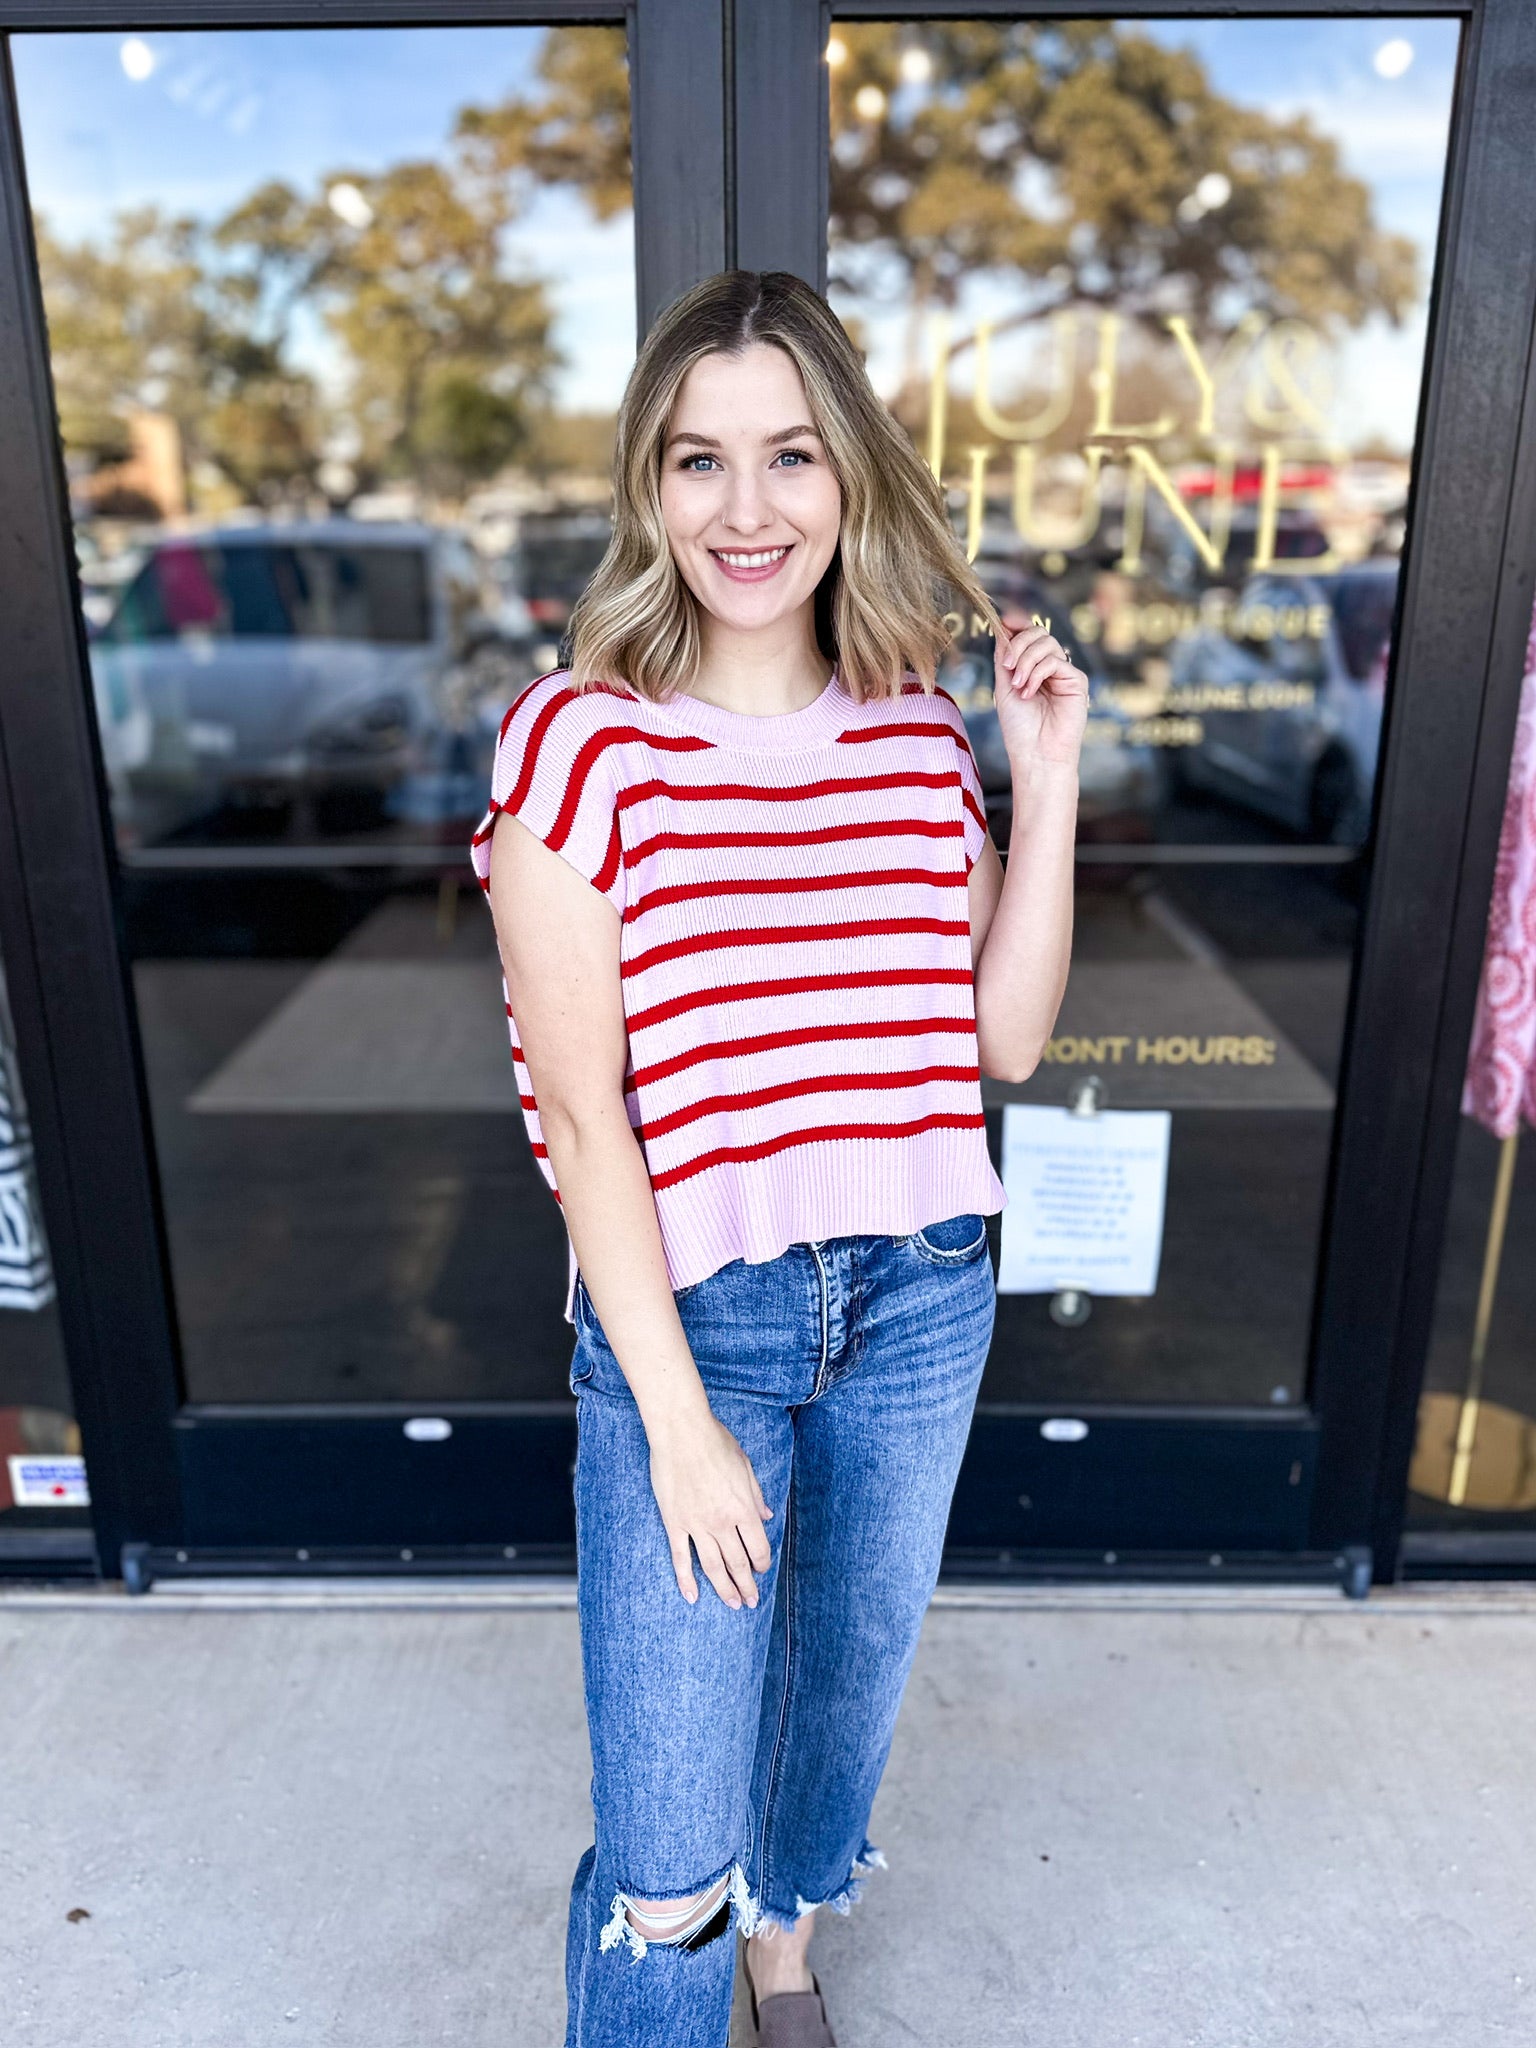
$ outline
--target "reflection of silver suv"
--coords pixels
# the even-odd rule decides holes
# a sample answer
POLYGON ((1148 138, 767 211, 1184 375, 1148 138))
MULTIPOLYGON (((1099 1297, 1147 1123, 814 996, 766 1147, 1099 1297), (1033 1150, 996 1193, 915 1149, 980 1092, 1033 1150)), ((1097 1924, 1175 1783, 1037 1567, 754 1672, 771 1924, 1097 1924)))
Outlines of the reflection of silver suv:
POLYGON ((286 818, 301 801, 321 833, 378 826, 392 819, 458 815, 454 789, 479 776, 484 703, 504 704, 525 665, 518 660, 527 625, 494 608, 479 560, 457 534, 421 525, 335 521, 237 526, 168 536, 157 543, 90 644, 93 679, 120 844, 144 844, 235 809, 286 818))
POLYGON ((1398 581, 1397 561, 1373 557, 1328 575, 1256 575, 1243 587, 1226 630, 1205 629, 1179 644, 1172 665, 1172 683, 1183 690, 1214 692, 1216 703, 1198 709, 1204 737, 1198 746, 1172 754, 1167 767, 1180 790, 1200 790, 1275 820, 1320 843, 1357 847, 1368 835, 1382 724, 1386 674, 1398 581))

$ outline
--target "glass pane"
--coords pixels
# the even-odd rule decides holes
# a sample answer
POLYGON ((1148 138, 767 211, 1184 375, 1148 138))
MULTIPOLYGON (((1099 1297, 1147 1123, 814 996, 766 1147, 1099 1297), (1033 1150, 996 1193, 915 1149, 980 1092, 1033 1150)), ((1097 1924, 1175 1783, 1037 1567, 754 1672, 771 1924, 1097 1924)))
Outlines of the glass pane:
MULTIPOLYGON (((999 1144, 1008 1105, 1064 1108, 1091 1075, 1103 1110, 1168 1113, 1167 1191, 1152 1291, 1009 1290, 1008 1251, 1042 1228, 1039 1209, 1012 1195, 988 1399, 1293 1404, 1301 1399, 1339 1062, 1385 704, 1457 51, 1452 21, 1328 20, 834 23, 827 50, 832 110, 830 289, 884 396, 944 482, 957 530, 1001 606, 1046 620, 1092 679, 1082 774, 1076 944, 1071 981, 1047 1058, 1022 1087, 986 1086, 999 1144)), ((1008 843, 1012 789, 990 699, 991 644, 959 618, 945 684, 965 711, 1000 847, 1008 843)))
POLYGON ((1478 1004, 1464 1078, 1451 1204, 1409 1493, 1409 1527, 1430 1531, 1536 1527, 1536 1092, 1536 624, 1533 619, 1487 930, 1478 1004))
POLYGON ((565 1234, 521 1129, 491 924, 467 861, 501 717, 522 683, 552 665, 571 605, 607 542, 612 416, 632 359, 635 323, 627 65, 621 29, 586 27, 22 35, 13 45, 103 750, 110 785, 191 1398, 214 1401, 566 1397, 565 1234))
POLYGON ((31 1134, 19 1069, 4 974, 0 967, 0 1532, 15 1528, 85 1525, 88 1521, 78 1427, 75 1422, 57 1310, 57 1298, 40 1207, 31 1134))

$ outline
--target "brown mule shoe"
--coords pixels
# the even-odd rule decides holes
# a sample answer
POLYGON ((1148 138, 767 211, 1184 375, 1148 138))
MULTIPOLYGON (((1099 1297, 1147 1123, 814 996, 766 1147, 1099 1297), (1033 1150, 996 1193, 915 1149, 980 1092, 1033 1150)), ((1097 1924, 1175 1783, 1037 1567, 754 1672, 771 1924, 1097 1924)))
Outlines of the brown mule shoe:
POLYGON ((812 1973, 812 1991, 772 1994, 759 2003, 748 1976, 748 1993, 759 2048, 837 2048, 817 1979, 812 1973))

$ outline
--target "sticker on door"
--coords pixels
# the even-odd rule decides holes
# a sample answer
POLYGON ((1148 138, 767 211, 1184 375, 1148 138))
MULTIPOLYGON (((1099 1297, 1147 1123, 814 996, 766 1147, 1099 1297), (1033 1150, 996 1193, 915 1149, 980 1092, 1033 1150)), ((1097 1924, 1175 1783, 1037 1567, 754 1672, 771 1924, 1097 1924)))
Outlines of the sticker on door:
POLYGON ((89 1502, 84 1459, 78 1455, 10 1455, 7 1460, 11 1498, 15 1507, 87 1507, 89 1502))

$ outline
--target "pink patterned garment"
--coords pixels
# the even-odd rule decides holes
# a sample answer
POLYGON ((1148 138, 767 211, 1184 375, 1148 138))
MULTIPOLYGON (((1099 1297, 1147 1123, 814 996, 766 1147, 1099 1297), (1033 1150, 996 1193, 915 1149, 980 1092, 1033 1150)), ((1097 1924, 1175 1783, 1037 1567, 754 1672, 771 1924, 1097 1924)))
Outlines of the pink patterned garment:
MULTIPOLYGON (((621 989, 629 1046, 625 1101, 647 1164, 672 1288, 694 1284, 731 1261, 767 1262, 795 1243, 846 1234, 909 1234, 954 1214, 998 1212, 1008 1199, 989 1157, 980 1089, 967 880, 986 838, 983 795, 960 711, 951 696, 910 679, 897 697, 858 703, 835 675, 812 705, 781 717, 740 715, 685 695, 659 705, 615 684, 576 692, 562 670, 531 683, 506 714, 494 764, 490 807, 473 843, 474 868, 488 889, 492 834, 499 815, 510 811, 584 876, 619 912, 621 989)), ((509 1002, 515 1074, 535 1158, 559 1197, 509 1002)), ((565 1315, 571 1321, 576 1261, 571 1250, 565 1315)))
POLYGON ((1513 1135, 1521 1116, 1536 1128, 1536 623, 1533 619, 1491 903, 1483 971, 1461 1107, 1500 1139, 1513 1135))

